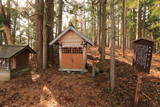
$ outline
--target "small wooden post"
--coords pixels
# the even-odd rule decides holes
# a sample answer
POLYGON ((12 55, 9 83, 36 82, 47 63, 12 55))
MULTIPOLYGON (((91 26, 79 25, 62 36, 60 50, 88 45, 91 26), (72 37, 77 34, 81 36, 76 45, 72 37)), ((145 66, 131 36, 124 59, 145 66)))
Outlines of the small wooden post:
POLYGON ((62 46, 59 46, 59 65, 61 69, 62 66, 62 46))
POLYGON ((8 66, 7 65, 8 68, 6 69, 11 70, 11 60, 9 59, 7 59, 6 62, 8 66))
POLYGON ((137 107, 138 106, 139 98, 141 90, 142 82, 142 72, 137 72, 137 81, 135 94, 134 103, 134 107, 137 107))
POLYGON ((86 47, 84 47, 83 50, 83 69, 85 69, 86 65, 87 61, 86 63, 86 47))
POLYGON ((92 77, 95 77, 96 73, 96 65, 97 64, 93 63, 92 73, 92 77))

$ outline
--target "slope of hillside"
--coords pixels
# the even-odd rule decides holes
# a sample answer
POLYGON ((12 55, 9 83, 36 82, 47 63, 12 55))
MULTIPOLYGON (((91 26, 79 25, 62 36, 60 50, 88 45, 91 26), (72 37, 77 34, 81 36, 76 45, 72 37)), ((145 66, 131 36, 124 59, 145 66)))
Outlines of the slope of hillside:
MULTIPOLYGON (((136 74, 133 70, 131 65, 132 57, 132 51, 127 50, 127 54, 126 58, 121 58, 121 51, 117 49, 116 52, 116 86, 115 90, 111 93, 109 86, 109 69, 110 65, 109 54, 109 49, 106 49, 106 59, 104 63, 99 63, 98 61, 98 56, 97 48, 91 48, 88 52, 88 56, 89 72, 83 74, 77 73, 73 73, 69 74, 65 72, 57 72, 57 69, 50 68, 43 72, 36 72, 32 71, 31 73, 26 73, 25 75, 9 81, 7 82, 0 82, 0 106, 11 106, 18 107, 22 106, 26 107, 30 106, 37 107, 37 106, 44 107, 48 107, 52 106, 59 107, 61 106, 66 107, 96 107, 94 106, 101 107, 106 107, 115 106, 119 105, 123 107, 126 106, 132 106, 134 97, 136 82, 136 74), (91 75, 91 67, 94 60, 99 64, 99 67, 103 68, 105 72, 98 74, 94 79, 91 75)), ((139 105, 142 107, 156 106, 160 105, 160 59, 160 55, 154 55, 152 62, 151 73, 143 77, 143 82, 141 92, 139 105)))

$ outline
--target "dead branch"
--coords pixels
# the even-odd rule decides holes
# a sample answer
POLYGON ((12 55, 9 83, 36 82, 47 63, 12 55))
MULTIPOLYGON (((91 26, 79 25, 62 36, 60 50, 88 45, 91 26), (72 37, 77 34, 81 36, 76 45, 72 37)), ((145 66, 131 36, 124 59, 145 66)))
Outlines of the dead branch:
POLYGON ((148 95, 143 92, 141 92, 143 96, 144 95, 150 102, 151 100, 151 102, 155 107, 156 105, 148 95))

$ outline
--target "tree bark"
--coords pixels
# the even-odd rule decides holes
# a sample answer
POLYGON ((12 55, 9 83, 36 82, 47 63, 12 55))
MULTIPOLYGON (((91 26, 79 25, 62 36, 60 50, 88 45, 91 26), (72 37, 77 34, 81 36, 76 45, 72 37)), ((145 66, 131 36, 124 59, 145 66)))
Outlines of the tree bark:
POLYGON ((47 23, 46 27, 47 25, 46 30, 46 36, 48 37, 47 41, 48 51, 48 65, 52 65, 53 63, 53 47, 48 45, 53 39, 53 28, 54 24, 53 26, 54 22, 53 23, 54 19, 54 0, 46 0, 46 19, 47 23))
POLYGON ((92 1, 91 7, 92 9, 91 13, 92 17, 92 31, 94 39, 94 43, 97 47, 97 41, 96 28, 96 22, 95 15, 95 11, 94 2, 96 1, 92 1))
MULTIPOLYGON (((26 31, 27 37, 28 39, 27 44, 30 45, 30 37, 31 39, 30 34, 30 18, 28 13, 27 16, 27 23, 28 27, 26 31)), ((28 9, 29 7, 29 3, 27 1, 26 6, 28 9)), ((16 18, 15 21, 17 20, 16 18)), ((17 19, 17 16, 16 17, 17 19)))
POLYGON ((13 41, 15 44, 16 40, 15 41, 16 34, 17 22, 17 17, 19 16, 16 16, 13 20, 13 32, 12 30, 13 37, 13 41))
POLYGON ((110 84, 112 91, 115 87, 115 24, 114 9, 114 0, 110 0, 111 14, 111 65, 110 69, 111 67, 110 72, 110 84))
POLYGON ((144 0, 143 7, 144 8, 143 11, 143 28, 142 37, 145 37, 145 31, 146 33, 145 27, 146 15, 146 1, 144 0))
POLYGON ((12 37, 11 31, 8 25, 4 24, 3 27, 4 32, 5 32, 8 45, 13 45, 14 44, 13 39, 13 35, 12 37))
POLYGON ((46 2, 44 6, 43 20, 43 69, 45 70, 47 68, 48 62, 48 44, 47 40, 48 42, 48 37, 47 32, 48 34, 46 26, 47 25, 47 21, 46 18, 47 20, 46 16, 47 18, 46 11, 46 2))
POLYGON ((42 61, 43 55, 42 56, 43 52, 43 48, 42 50, 43 46, 43 10, 44 4, 43 0, 36 0, 35 5, 36 8, 35 13, 35 17, 36 31, 36 39, 37 53, 37 69, 38 71, 42 71, 42 65, 43 59, 42 61))
POLYGON ((84 27, 83 22, 83 16, 82 18, 83 14, 83 10, 81 8, 80 13, 81 16, 80 20, 80 24, 81 32, 83 32, 83 25, 84 27))
POLYGON ((52 39, 53 41, 53 0, 46 0, 45 3, 45 5, 43 17, 43 69, 46 69, 48 67, 49 63, 52 64, 53 62, 53 48, 51 47, 49 47, 49 43, 52 39))
MULTIPOLYGON (((3 19, 3 26, 2 27, 6 35, 7 42, 9 45, 13 45, 14 44, 13 39, 13 38, 10 27, 10 21, 6 19, 8 19, 8 16, 6 16, 3 5, 2 6, 2 1, 0 0, 0 14, 2 15, 3 19)), ((9 1, 7 2, 9 3, 9 1)), ((9 5, 10 4, 8 4, 8 5, 9 5)))
POLYGON ((11 6, 10 1, 12 0, 7 0, 7 6, 8 10, 5 12, 7 13, 6 16, 7 24, 10 29, 11 29, 11 11, 10 10, 11 6))
POLYGON ((101 21, 102 23, 101 17, 101 13, 102 15, 101 10, 101 0, 99 0, 99 4, 98 9, 99 9, 97 13, 98 13, 98 18, 97 16, 98 20, 97 18, 98 24, 97 23, 98 27, 97 25, 98 29, 98 40, 99 46, 98 49, 100 54, 101 52, 101 30, 102 26, 101 23, 102 25, 101 21))
MULTIPOLYGON (((118 28, 117 31, 118 29, 117 34, 117 47, 120 48, 120 41, 119 43, 120 39, 120 26, 119 25, 120 21, 118 16, 117 18, 117 22, 118 26, 116 27, 118 28)), ((118 8, 119 10, 119 7, 118 8)))
POLYGON ((101 54, 100 55, 101 61, 104 61, 105 59, 105 44, 106 40, 105 42, 106 38, 106 0, 101 0, 102 6, 102 20, 103 26, 101 30, 102 30, 101 33, 102 33, 101 44, 101 54))
MULTIPOLYGON (((86 11, 87 10, 83 9, 82 10, 83 18, 82 16, 83 20, 82 18, 83 26, 83 32, 87 33, 87 29, 86 20, 86 11)), ((83 3, 84 3, 84 2, 83 1, 83 3)), ((84 8, 85 8, 85 7, 84 6, 84 8)), ((93 36, 92 35, 92 37, 93 37, 93 36)))
MULTIPOLYGON (((16 41, 15 39, 17 38, 15 38, 16 36, 17 25, 17 21, 18 15, 17 13, 16 15, 13 19, 13 27, 12 32, 14 45, 16 41)), ((18 7, 18 0, 16 0, 16 4, 14 5, 17 7, 15 7, 17 11, 18 7)))
POLYGON ((126 17, 125 15, 126 11, 125 0, 122 0, 122 26, 121 24, 122 31, 121 29, 122 33, 122 56, 125 57, 125 53, 126 43, 126 29, 125 31, 126 27, 125 28, 126 17))
POLYGON ((141 7, 141 0, 138 0, 138 9, 137 16, 137 20, 136 33, 136 39, 140 38, 141 36, 141 16, 142 12, 141 7))
POLYGON ((64 4, 63 0, 59 0, 58 3, 59 1, 59 6, 58 19, 58 34, 60 34, 62 30, 62 20, 63 8, 63 4, 64 4))

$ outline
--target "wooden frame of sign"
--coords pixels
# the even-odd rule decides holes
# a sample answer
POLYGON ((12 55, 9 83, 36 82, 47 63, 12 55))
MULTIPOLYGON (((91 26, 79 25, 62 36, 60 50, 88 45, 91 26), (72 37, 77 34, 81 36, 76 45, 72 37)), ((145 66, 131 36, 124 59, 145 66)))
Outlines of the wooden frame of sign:
POLYGON ((152 58, 152 54, 154 42, 151 40, 142 38, 134 41, 133 42, 134 50, 133 63, 133 67, 136 72, 137 70, 137 81, 135 95, 134 102, 134 106, 136 107, 138 106, 139 96, 141 90, 142 80, 143 74, 151 72, 150 71, 151 62, 152 58))

